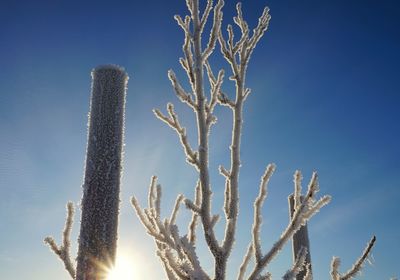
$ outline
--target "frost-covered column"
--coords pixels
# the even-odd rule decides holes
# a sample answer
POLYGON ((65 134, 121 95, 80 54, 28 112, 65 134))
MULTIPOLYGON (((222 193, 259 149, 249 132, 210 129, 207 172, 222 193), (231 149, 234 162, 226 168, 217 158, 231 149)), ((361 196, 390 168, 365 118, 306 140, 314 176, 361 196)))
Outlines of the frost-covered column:
POLYGON ((85 174, 83 188, 81 228, 80 229, 77 271, 76 280, 99 280, 105 277, 105 268, 113 264, 116 252, 117 234, 119 207, 120 180, 122 168, 122 158, 124 123, 124 116, 126 89, 128 77, 124 69, 113 65, 96 67, 92 72, 92 88, 88 129, 88 138, 85 174))
MULTIPOLYGON (((295 262, 300 256, 301 251, 305 249, 306 250, 305 261, 305 266, 308 266, 309 273, 312 273, 311 255, 309 238, 308 235, 308 229, 307 224, 301 226, 299 230, 293 235, 292 240, 293 261, 295 262)), ((290 216, 292 220, 295 210, 295 205, 294 196, 293 194, 288 197, 290 216)), ((308 270, 304 269, 295 277, 299 280, 303 280, 308 270)), ((304 196, 300 196, 300 200, 303 202, 304 196)))

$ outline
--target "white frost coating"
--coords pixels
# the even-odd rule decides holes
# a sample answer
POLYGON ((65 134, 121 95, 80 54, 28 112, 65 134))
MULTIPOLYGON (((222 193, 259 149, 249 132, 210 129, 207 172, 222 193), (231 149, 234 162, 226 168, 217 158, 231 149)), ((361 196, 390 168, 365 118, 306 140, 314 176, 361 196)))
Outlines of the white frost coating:
MULTIPOLYGON (((316 173, 313 173, 307 192, 304 199, 298 207, 288 225, 278 240, 274 244, 270 250, 264 255, 258 253, 255 255, 256 263, 248 279, 250 280, 254 280, 258 279, 263 270, 264 270, 276 255, 280 252, 283 247, 292 237, 296 231, 324 206, 330 202, 330 196, 325 196, 316 202, 314 199, 316 192, 319 190, 316 173)), ((260 245, 254 240, 260 235, 253 232, 253 244, 260 245)), ((257 227, 256 223, 261 222, 255 218, 255 223, 252 227, 260 230, 259 226, 257 227)), ((261 248, 255 248, 255 252, 261 252, 261 248)), ((266 173, 263 177, 264 179, 268 173, 268 167, 266 173)), ((255 203, 255 209, 260 206, 255 203)), ((263 195, 261 191, 259 197, 263 195)))
POLYGON ((368 258, 370 254, 376 240, 376 236, 373 236, 367 245, 359 259, 356 260, 351 269, 349 269, 345 274, 341 275, 338 270, 340 265, 340 258, 336 257, 333 258, 331 264, 331 279, 334 280, 348 280, 352 279, 360 273, 362 269, 363 265, 368 258))
POLYGON ((303 179, 300 171, 297 170, 294 175, 294 183, 295 187, 294 192, 294 209, 297 210, 301 203, 301 193, 302 189, 301 184, 302 179, 303 179))
POLYGON ((312 280, 313 278, 311 267, 311 263, 310 263, 306 265, 306 272, 303 279, 301 280, 312 280))
MULTIPOLYGON (((179 100, 194 111, 197 127, 197 149, 189 143, 186 129, 181 125, 172 103, 167 103, 167 115, 157 109, 153 110, 154 114, 176 132, 182 146, 187 162, 195 168, 199 173, 194 200, 178 196, 171 217, 162 222, 156 205, 159 204, 160 196, 155 194, 153 183, 150 187, 148 208, 142 209, 134 196, 131 203, 149 235, 154 238, 157 248, 157 254, 162 262, 168 279, 207 279, 222 280, 226 279, 227 265, 235 240, 236 228, 239 209, 239 189, 240 151, 243 117, 243 106, 251 91, 246 85, 246 72, 250 58, 256 46, 267 29, 270 21, 269 9, 265 8, 252 32, 243 17, 240 3, 236 6, 237 14, 233 21, 240 28, 241 36, 235 42, 233 27, 228 25, 228 39, 224 38, 221 29, 223 0, 214 1, 208 0, 204 11, 201 15, 199 0, 185 0, 190 14, 184 17, 176 15, 175 19, 184 32, 183 55, 179 61, 187 76, 190 86, 190 90, 183 87, 174 71, 168 70, 168 77, 179 100), (220 167, 219 172, 225 179, 224 205, 225 223, 224 237, 222 241, 217 240, 214 227, 218 220, 218 216, 211 213, 211 199, 212 195, 209 166, 209 137, 212 125, 217 121, 214 111, 216 105, 227 106, 233 113, 232 121, 233 125, 230 148, 230 168, 220 167), (229 64, 232 72, 230 79, 235 83, 236 88, 235 95, 223 93, 221 88, 225 74, 222 69, 215 75, 208 60, 215 49, 218 40, 221 52, 229 64), (207 274, 201 267, 196 255, 196 228, 198 221, 202 226, 202 233, 214 261, 213 274, 207 274), (188 235, 180 236, 175 221, 182 198, 187 208, 193 213, 188 228, 188 235), (206 23, 211 14, 213 14, 209 38, 205 43, 202 38, 206 23), (209 95, 205 94, 205 82, 204 71, 210 87, 209 95)), ((254 205, 254 221, 251 242, 239 270, 238 279, 259 280, 272 278, 271 274, 263 271, 297 230, 330 201, 329 195, 315 201, 315 194, 319 191, 316 174, 312 176, 305 199, 301 202, 301 173, 296 171, 295 180, 295 212, 287 227, 272 248, 264 255, 261 250, 260 232, 262 219, 261 208, 267 194, 266 185, 276 166, 270 164, 261 180, 260 193, 254 205), (256 265, 245 279, 246 270, 254 254, 256 265)), ((299 259, 286 278, 287 280, 298 272, 303 259, 299 259)), ((311 280, 312 274, 307 272, 307 280, 311 280)))
POLYGON ((124 135, 124 118, 126 91, 128 76, 123 68, 115 65, 103 65, 95 68, 92 72, 92 89, 88 129, 88 138, 85 173, 83 188, 81 225, 78 251, 76 280, 83 280, 97 279, 104 269, 104 265, 110 265, 114 262, 116 250, 119 204, 120 182, 122 171, 123 139, 124 135))
POLYGON ((116 251, 117 233, 119 206, 120 179, 122 172, 122 165, 125 99, 128 76, 123 68, 115 65, 103 65, 95 68, 92 72, 92 89, 88 129, 88 139, 86 161, 85 175, 83 187, 81 227, 79 239, 76 280, 89 280, 98 278, 105 268, 98 264, 109 265, 114 262, 116 251))
POLYGON ((108 71, 113 70, 117 72, 118 72, 124 76, 125 76, 126 82, 129 78, 128 75, 126 73, 125 68, 118 65, 112 64, 104 64, 106 65, 101 65, 97 66, 92 70, 92 74, 95 72, 100 73, 98 72, 104 71, 108 71))
POLYGON ((96 280, 104 273, 105 266, 114 263, 116 251, 119 206, 120 179, 122 172, 125 100, 127 87, 128 76, 124 69, 115 65, 104 65, 95 68, 92 72, 92 89, 88 127, 88 139, 84 182, 83 183, 82 212, 76 272, 70 257, 69 249, 70 245, 70 233, 72 224, 73 208, 72 202, 67 204, 68 212, 63 237, 63 245, 58 247, 52 237, 47 237, 45 241, 64 263, 66 269, 74 280, 96 280))
POLYGON ((67 202, 67 215, 64 230, 63 232, 62 245, 60 246, 57 245, 53 237, 49 236, 44 239, 44 241, 56 255, 58 255, 60 259, 64 264, 65 268, 73 279, 75 279, 76 269, 71 259, 70 252, 70 236, 72 228, 74 212, 74 207, 72 202, 67 202))
MULTIPOLYGON (((239 186, 240 152, 243 106, 251 91, 245 84, 247 67, 252 53, 267 29, 270 20, 269 9, 265 8, 252 34, 243 16, 240 2, 236 6, 237 14, 233 21, 240 29, 242 36, 235 42, 233 27, 228 25, 228 40, 223 37, 221 29, 223 0, 218 0, 214 7, 212 0, 208 0, 204 13, 200 15, 199 0, 185 0, 190 14, 183 19, 179 16, 174 17, 186 35, 182 47, 184 55, 179 61, 189 80, 191 91, 185 90, 172 70, 167 73, 178 99, 189 106, 195 112, 198 131, 197 150, 190 145, 185 128, 181 126, 172 104, 167 105, 168 116, 154 109, 156 116, 176 131, 184 150, 186 159, 199 173, 194 200, 178 196, 170 217, 161 221, 161 189, 154 176, 150 185, 148 208, 142 209, 134 196, 131 202, 137 214, 147 231, 155 240, 158 255, 170 280, 194 279, 203 280, 222 280, 226 279, 227 263, 234 245, 239 207, 239 186), (231 162, 229 169, 222 166, 218 169, 225 180, 225 197, 224 201, 225 231, 223 241, 217 241, 214 227, 220 216, 211 214, 211 201, 212 193, 209 175, 209 136, 212 126, 217 120, 214 111, 216 105, 227 106, 233 113, 233 126, 230 149, 231 162), (232 73, 229 79, 235 83, 236 88, 235 97, 221 91, 225 73, 223 69, 214 74, 208 59, 215 49, 218 40, 223 57, 229 62, 232 73), (200 219, 204 237, 214 260, 214 272, 211 277, 202 268, 196 252, 196 227, 200 219), (182 200, 192 213, 187 235, 181 235, 175 223, 182 200), (213 17, 209 39, 205 45, 202 41, 202 35, 208 19, 213 10, 213 17), (205 70, 210 87, 209 98, 205 96, 204 75, 205 70)), ((91 106, 85 176, 83 188, 81 230, 80 234, 77 271, 72 263, 69 251, 73 209, 72 204, 68 204, 68 212, 61 247, 57 245, 51 236, 44 240, 63 262, 71 277, 78 280, 97 280, 102 269, 100 265, 114 260, 117 235, 120 179, 122 168, 125 97, 128 77, 123 68, 115 65, 103 65, 95 68, 92 73, 93 78, 91 106)), ((266 254, 262 254, 260 235, 262 218, 261 207, 267 195, 267 183, 276 166, 270 164, 261 180, 259 195, 254 204, 254 221, 251 241, 238 272, 238 280, 267 280, 273 277, 266 270, 267 266, 297 230, 330 201, 329 195, 315 201, 315 194, 319 191, 316 173, 312 176, 305 199, 301 201, 301 175, 298 170, 295 174, 295 211, 286 229, 266 254), (255 259, 255 266, 246 279, 246 270, 253 255, 255 259)), ((348 272, 342 276, 338 271, 340 261, 338 257, 333 259, 331 272, 332 280, 351 279, 357 274, 368 257, 375 241, 373 237, 362 255, 348 272)), ((305 253, 301 253, 290 271, 283 278, 292 280, 303 266, 305 253)), ((312 280, 311 268, 307 267, 307 272, 303 280, 312 280)))
POLYGON ((303 270, 305 269, 305 265, 307 252, 307 249, 303 247, 298 254, 298 256, 293 265, 291 269, 287 271, 285 275, 283 276, 283 280, 296 280, 296 276, 303 270))
POLYGON ((161 221, 160 212, 156 209, 157 205, 157 201, 159 201, 161 192, 154 192, 155 181, 151 180, 150 186, 148 207, 142 210, 135 197, 132 197, 131 201, 134 208, 141 221, 146 228, 149 235, 153 236, 155 240, 157 248, 157 254, 163 263, 167 275, 169 279, 205 279, 203 280, 210 279, 200 265, 200 263, 196 254, 194 245, 188 239, 186 235, 181 237, 179 233, 178 228, 175 224, 176 217, 179 211, 179 206, 183 199, 183 195, 179 195, 170 216, 170 219, 165 219, 164 222, 161 221))

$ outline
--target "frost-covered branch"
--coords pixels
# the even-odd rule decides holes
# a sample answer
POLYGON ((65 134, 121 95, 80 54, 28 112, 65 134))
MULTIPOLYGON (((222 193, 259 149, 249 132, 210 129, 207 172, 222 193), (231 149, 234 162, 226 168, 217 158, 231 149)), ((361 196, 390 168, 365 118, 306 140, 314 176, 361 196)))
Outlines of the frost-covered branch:
POLYGON ((340 259, 341 258, 335 257, 334 257, 331 263, 331 279, 334 280, 348 280, 352 279, 358 274, 361 272, 363 265, 368 259, 369 256, 376 240, 377 239, 374 235, 368 243, 362 254, 356 261, 352 266, 352 268, 342 275, 339 273, 340 259))
POLYGON ((221 273, 225 273, 225 258, 222 262, 221 249, 216 238, 212 223, 211 206, 211 193, 209 169, 209 147, 210 119, 206 112, 207 105, 206 98, 204 94, 204 83, 203 70, 205 61, 214 48, 215 44, 215 33, 220 25, 222 18, 221 10, 224 3, 224 0, 219 0, 214 8, 214 20, 209 42, 205 51, 202 51, 201 24, 199 6, 199 0, 193 0, 192 10, 190 10, 193 23, 193 39, 192 43, 194 62, 195 91, 197 108, 196 113, 196 118, 198 130, 199 162, 199 178, 201 190, 201 194, 200 217, 206 242, 215 260, 214 270, 216 279, 222 279, 221 273))
MULTIPOLYGON (((211 86, 211 90, 210 94, 211 96, 210 101, 206 106, 207 120, 207 124, 209 125, 216 122, 216 118, 213 116, 213 112, 216 105, 223 94, 221 90, 221 88, 224 76, 224 70, 221 69, 218 73, 218 75, 216 78, 214 75, 210 65, 208 61, 205 62, 205 67, 207 71, 209 82, 211 86)), ((231 102, 231 103, 233 107, 233 102, 231 102)))
MULTIPOLYGON (((246 85, 246 72, 250 58, 255 48, 267 29, 270 20, 269 9, 265 8, 252 32, 244 19, 240 2, 236 6, 237 14, 233 20, 240 30, 240 35, 236 39, 232 25, 227 25, 227 38, 225 39, 221 30, 224 0, 220 0, 214 5, 212 0, 207 0, 204 11, 201 15, 199 0, 185 0, 189 13, 186 17, 176 15, 175 19, 184 32, 184 41, 182 47, 183 55, 179 61, 189 80, 191 91, 186 91, 172 70, 167 73, 177 97, 194 111, 197 128, 197 148, 194 150, 189 143, 185 128, 181 126, 172 104, 167 105, 168 115, 164 115, 160 110, 154 110, 155 115, 177 132, 187 160, 199 172, 194 199, 185 198, 178 196, 169 219, 161 221, 159 208, 161 189, 156 186, 153 179, 150 187, 148 208, 142 209, 136 199, 132 197, 132 204, 148 233, 155 239, 158 255, 164 266, 168 279, 207 279, 226 280, 227 265, 235 240, 236 230, 239 208, 239 174, 241 163, 240 153, 244 104, 251 91, 246 85), (211 213, 211 202, 212 193, 209 166, 209 137, 212 126, 217 119, 213 112, 217 105, 225 106, 232 110, 232 130, 230 147, 230 167, 219 166, 219 173, 225 178, 224 203, 225 229, 222 242, 216 239, 215 227, 220 217, 211 213), (222 69, 214 73, 208 59, 215 49, 217 39, 219 43, 222 55, 230 66, 232 74, 229 79, 235 83, 235 94, 225 94, 222 89, 225 71, 222 69), (198 223, 202 225, 202 231, 208 248, 214 259, 214 273, 211 277, 201 268, 195 250, 197 236, 196 231, 198 223), (188 235, 181 236, 175 223, 181 202, 193 214, 188 226, 188 235), (213 16, 207 42, 202 41, 202 35, 212 12, 213 16), (210 85, 210 94, 205 94, 205 77, 210 85)), ((318 200, 314 198, 319 189, 316 172, 312 176, 306 193, 301 200, 301 173, 297 170, 294 176, 294 211, 286 228, 270 250, 264 254, 262 250, 260 234, 262 221, 262 206, 267 196, 267 184, 276 166, 270 163, 261 179, 259 193, 254 204, 254 220, 252 230, 252 238, 238 273, 238 280, 266 280, 272 277, 265 269, 272 260, 299 229, 303 225, 324 206, 330 202, 330 196, 324 196, 318 200), (246 279, 245 274, 253 256, 256 264, 246 279)), ((299 253, 291 269, 284 275, 283 279, 294 279, 300 271, 306 270, 305 280, 312 280, 311 266, 305 264, 306 248, 299 253)))
MULTIPOLYGON (((209 41, 206 48, 202 54, 202 61, 208 60, 207 59, 213 51, 215 47, 218 36, 218 33, 221 27, 222 19, 222 12, 221 10, 224 5, 224 1, 223 0, 219 0, 215 6, 214 8, 214 12, 213 25, 211 29, 209 41)), ((201 33, 204 26, 204 22, 201 22, 198 31, 201 33)), ((206 9, 205 15, 210 12, 206 9)))
MULTIPOLYGON (((330 196, 324 196, 316 201, 315 196, 319 189, 317 179, 317 175, 314 171, 309 184, 307 193, 301 203, 294 209, 295 211, 288 225, 280 237, 266 254, 261 256, 255 253, 256 262, 255 266, 248 279, 249 280, 258 280, 262 272, 276 255, 280 252, 283 247, 299 228, 303 225, 324 206, 330 202, 331 198, 330 196)), ((260 229, 260 225, 255 224, 260 222, 260 219, 255 218, 253 228, 260 229)), ((258 237, 259 233, 255 235, 253 231, 253 245, 260 245, 254 239, 258 237)), ((262 248, 255 248, 255 252, 260 252, 262 248)), ((295 172, 295 177, 300 176, 299 172, 295 172)), ((254 204, 255 209, 258 207, 257 203, 254 204)), ((296 179, 295 181, 295 189, 296 187, 296 179)), ((298 195, 302 195, 299 192, 298 195)))
MULTIPOLYGON (((247 33, 246 28, 241 29, 243 34, 239 40, 237 50, 234 50, 234 37, 232 27, 228 25, 228 30, 229 38, 227 43, 223 38, 221 30, 219 30, 218 37, 221 47, 221 51, 231 67, 233 74, 232 79, 236 85, 235 101, 231 101, 227 96, 222 93, 217 94, 217 101, 222 105, 226 105, 232 109, 233 113, 233 126, 231 143, 230 147, 231 153, 231 163, 230 170, 226 172, 222 169, 219 171, 226 177, 225 190, 225 205, 224 207, 226 219, 226 223, 224 239, 222 247, 224 256, 228 258, 231 252, 235 237, 238 212, 239 199, 238 190, 238 181, 240 165, 240 150, 242 126, 243 120, 242 118, 243 104, 250 90, 245 88, 246 71, 249 60, 240 55, 238 61, 235 54, 241 50, 245 52, 247 33)), ((238 17, 242 20, 240 5, 239 3, 237 6, 238 13, 238 17)), ((248 24, 243 21, 243 26, 248 24)), ((267 26, 265 26, 265 31, 267 26)))
POLYGON ((248 249, 244 257, 241 266, 240 264, 239 272, 237 280, 243 280, 244 278, 247 267, 251 259, 254 249, 254 247, 252 243, 251 245, 249 245, 248 249))
MULTIPOLYGON (((206 68, 211 71, 207 61, 208 58, 215 48, 222 20, 222 8, 224 4, 224 0, 218 0, 214 7, 212 0, 208 0, 204 13, 200 17, 199 0, 187 0, 186 4, 190 14, 183 18, 177 15, 175 18, 179 26, 183 29, 185 37, 182 48, 184 56, 179 60, 189 79, 193 94, 185 91, 172 70, 169 71, 168 75, 176 94, 181 101, 193 109, 196 115, 198 131, 198 152, 192 149, 187 138, 185 129, 180 124, 172 104, 168 104, 168 117, 158 110, 153 110, 156 116, 176 131, 180 139, 188 162, 196 167, 199 173, 199 179, 195 201, 185 199, 185 204, 193 213, 192 219, 189 225, 189 244, 194 244, 196 237, 196 227, 199 217, 203 227, 205 239, 216 260, 215 268, 216 274, 225 271, 227 257, 222 255, 222 250, 215 236, 214 228, 219 216, 211 214, 211 193, 208 162, 208 138, 211 126, 216 120, 213 111, 218 99, 225 71, 220 70, 216 78, 212 73, 208 71, 211 88, 210 100, 208 103, 204 93, 204 84, 203 69, 206 68), (213 9, 213 20, 208 43, 203 51, 201 35, 213 9), (222 263, 218 260, 224 259, 222 263)), ((159 232, 153 230, 151 226, 160 224, 150 214, 152 210, 141 211, 136 199, 131 200, 140 218, 150 234, 156 239, 160 237, 159 232)), ((172 270, 177 277, 183 277, 171 264, 174 256, 165 252, 159 255, 165 262, 169 262, 169 274, 172 270)), ((158 240, 158 242, 165 242, 165 240, 158 240)), ((172 246, 170 241, 167 246, 172 246)))
POLYGON ((306 265, 306 273, 303 278, 303 280, 313 280, 313 277, 311 267, 311 263, 310 263, 306 265))
MULTIPOLYGON (((196 240, 196 229, 198 221, 200 210, 198 211, 193 211, 192 216, 191 222, 189 224, 189 231, 188 229, 189 241, 190 243, 195 244, 196 240)), ((195 200, 194 205, 198 208, 196 209, 200 209, 201 199, 201 191, 200 182, 198 181, 196 185, 195 194, 195 200)))
POLYGON ((307 249, 303 247, 303 248, 300 249, 300 252, 298 252, 298 256, 295 261, 291 269, 287 271, 283 277, 283 280, 295 280, 297 275, 304 269, 305 269, 305 265, 307 253, 307 249))
POLYGON ((60 259, 63 263, 66 269, 72 278, 75 279, 76 272, 76 268, 71 260, 70 251, 70 236, 72 228, 74 212, 74 207, 72 202, 67 202, 67 214, 64 228, 62 236, 62 245, 58 246, 55 241, 53 237, 49 236, 44 239, 44 241, 50 248, 60 259))
POLYGON ((179 211, 179 207, 185 197, 178 195, 169 219, 165 219, 161 221, 160 205, 161 197, 161 186, 157 184, 157 178, 153 176, 149 187, 148 202, 148 208, 141 208, 137 200, 133 195, 131 202, 140 220, 147 230, 148 234, 152 236, 155 240, 157 248, 157 254, 164 265, 165 270, 170 279, 210 279, 201 267, 193 245, 188 239, 186 235, 180 236, 178 228, 175 223, 179 211))
MULTIPOLYGON (((180 58, 179 60, 182 67, 185 71, 186 72, 189 79, 189 81, 193 91, 195 91, 195 87, 194 66, 194 61, 191 42, 193 36, 190 32, 184 29, 185 33, 185 39, 182 48, 185 58, 180 58)), ((185 23, 187 26, 187 30, 189 30, 190 18, 188 15, 186 18, 185 16, 185 23)))
POLYGON ((254 218, 252 234, 253 234, 253 247, 255 251, 255 257, 258 262, 261 260, 262 255, 261 251, 260 230, 262 222, 261 208, 267 196, 267 184, 274 171, 276 167, 274 164, 270 164, 266 169, 265 173, 262 177, 260 187, 259 194, 254 203, 254 218))
POLYGON ((178 119, 178 117, 174 110, 173 104, 172 103, 168 103, 167 105, 167 109, 169 114, 169 117, 166 116, 157 109, 153 110, 154 114, 161 120, 167 124, 176 131, 179 137, 185 153, 186 154, 187 162, 193 165, 194 165, 197 169, 199 164, 198 159, 198 153, 194 151, 191 147, 187 138, 186 132, 186 128, 182 127, 178 119))
POLYGON ((213 8, 213 1, 211 0, 207 0, 207 5, 204 12, 202 17, 201 20, 200 28, 200 32, 203 32, 204 28, 209 16, 211 11, 213 8))
POLYGON ((191 95, 184 90, 176 77, 175 73, 171 70, 168 71, 168 76, 173 86, 176 93, 176 94, 181 101, 187 104, 193 109, 195 109, 195 105, 192 99, 191 95))
MULTIPOLYGON (((259 19, 257 27, 253 31, 253 35, 249 38, 249 30, 247 22, 243 19, 241 7, 241 3, 236 4, 237 16, 234 17, 234 21, 240 28, 242 34, 239 40, 235 44, 233 29, 229 24, 227 29, 228 35, 228 40, 225 40, 221 31, 218 35, 218 37, 221 47, 221 51, 225 58, 230 64, 234 75, 230 78, 237 81, 244 77, 250 57, 258 42, 264 34, 268 27, 269 22, 271 18, 269 14, 269 8, 265 7, 263 12, 259 19)), ((244 91, 243 94, 247 91, 244 91)))

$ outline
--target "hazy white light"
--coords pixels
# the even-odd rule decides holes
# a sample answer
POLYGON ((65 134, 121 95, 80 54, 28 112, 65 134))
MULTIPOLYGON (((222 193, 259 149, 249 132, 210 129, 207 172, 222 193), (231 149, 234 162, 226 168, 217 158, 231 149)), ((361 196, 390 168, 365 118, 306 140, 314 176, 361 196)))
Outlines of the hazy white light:
POLYGON ((117 256, 115 267, 111 269, 108 273, 107 280, 130 280, 143 279, 143 275, 140 275, 140 271, 138 269, 138 263, 131 257, 126 256, 122 255, 118 255, 120 256, 117 256))

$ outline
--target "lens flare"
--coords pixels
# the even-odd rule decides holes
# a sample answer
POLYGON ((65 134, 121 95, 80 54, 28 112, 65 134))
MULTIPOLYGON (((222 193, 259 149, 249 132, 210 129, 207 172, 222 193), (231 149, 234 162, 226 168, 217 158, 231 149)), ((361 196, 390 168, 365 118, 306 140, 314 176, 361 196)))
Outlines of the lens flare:
POLYGON ((142 278, 137 268, 139 266, 138 265, 132 257, 130 257, 122 255, 118 255, 116 260, 115 267, 109 270, 106 280, 129 280, 142 279, 142 278))

